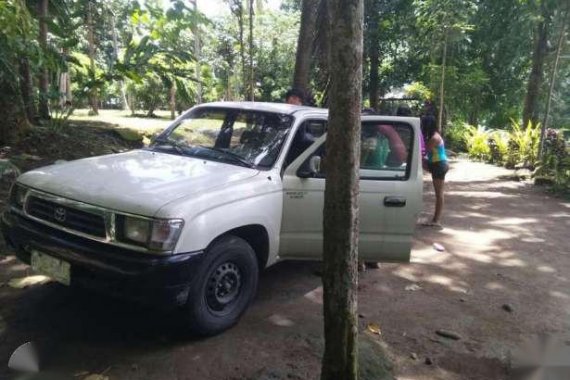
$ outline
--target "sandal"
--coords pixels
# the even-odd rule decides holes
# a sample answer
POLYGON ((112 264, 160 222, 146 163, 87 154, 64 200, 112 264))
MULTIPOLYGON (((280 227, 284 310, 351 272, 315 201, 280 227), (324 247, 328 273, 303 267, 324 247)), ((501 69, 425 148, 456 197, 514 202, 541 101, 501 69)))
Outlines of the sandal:
POLYGON ((438 229, 443 229, 443 227, 441 223, 437 222, 430 221, 428 222, 424 222, 420 224, 425 227, 430 227, 438 229))

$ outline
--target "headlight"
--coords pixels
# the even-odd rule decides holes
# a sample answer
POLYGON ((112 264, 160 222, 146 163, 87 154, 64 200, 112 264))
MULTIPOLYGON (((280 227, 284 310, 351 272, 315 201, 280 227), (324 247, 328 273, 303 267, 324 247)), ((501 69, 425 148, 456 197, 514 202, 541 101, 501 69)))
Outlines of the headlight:
POLYGON ((131 217, 124 217, 124 238, 129 241, 131 241, 147 245, 150 229, 150 222, 149 220, 131 217))
POLYGON ((17 207, 21 209, 24 205, 25 201, 26 194, 27 196, 28 189, 16 183, 14 183, 11 189, 10 198, 12 205, 17 207))
POLYGON ((145 247, 151 250, 158 251, 170 251, 174 249, 180 235, 184 223, 181 219, 163 220, 153 220, 136 217, 117 215, 117 237, 119 241, 145 247))

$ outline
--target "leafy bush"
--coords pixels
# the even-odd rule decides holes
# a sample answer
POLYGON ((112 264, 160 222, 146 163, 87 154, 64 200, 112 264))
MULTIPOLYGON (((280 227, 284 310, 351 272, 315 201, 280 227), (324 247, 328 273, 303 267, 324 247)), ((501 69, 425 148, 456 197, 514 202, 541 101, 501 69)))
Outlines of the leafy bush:
POLYGON ((169 103, 166 94, 167 90, 160 78, 156 75, 152 74, 147 74, 140 83, 132 81, 127 85, 127 90, 129 102, 129 107, 133 115, 134 115, 138 109, 146 110, 148 116, 153 116, 155 110, 165 107, 169 103))
POLYGON ((511 120, 511 130, 509 134, 509 151, 507 156, 506 167, 509 168, 520 166, 533 169, 537 163, 538 150, 540 137, 540 122, 533 126, 530 121, 526 128, 522 128, 518 122, 511 120))
POLYGON ((470 158, 478 160, 486 161, 490 159, 491 150, 488 144, 488 139, 490 134, 491 133, 482 126, 477 126, 477 127, 465 124, 464 138, 466 142, 467 146, 467 151, 470 158))
POLYGON ((452 122, 445 130, 445 143, 447 147, 453 151, 458 152, 468 152, 466 137, 466 130, 467 124, 460 122, 452 122))
POLYGON ((505 164, 508 155, 509 147, 509 134, 506 132, 501 130, 497 130, 490 133, 488 140, 488 144, 490 149, 490 153, 489 162, 495 164, 501 165, 505 164))
POLYGON ((404 89, 405 95, 408 97, 424 100, 432 99, 433 95, 432 91, 424 84, 420 82, 413 82, 405 86, 404 89))
POLYGON ((564 136, 561 130, 549 129, 545 133, 544 150, 540 164, 536 169, 533 175, 536 182, 548 183, 551 184, 554 191, 570 193, 570 156, 566 149, 564 136))

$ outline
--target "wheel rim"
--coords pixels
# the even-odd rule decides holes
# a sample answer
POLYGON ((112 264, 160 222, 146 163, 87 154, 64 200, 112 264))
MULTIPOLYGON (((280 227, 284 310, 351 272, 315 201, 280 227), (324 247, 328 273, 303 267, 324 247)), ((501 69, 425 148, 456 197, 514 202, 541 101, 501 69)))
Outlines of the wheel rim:
POLYGON ((242 286, 242 275, 240 269, 236 264, 229 262, 225 262, 217 267, 211 274, 207 284, 206 295, 206 300, 210 309, 215 312, 224 312, 239 298, 242 286))

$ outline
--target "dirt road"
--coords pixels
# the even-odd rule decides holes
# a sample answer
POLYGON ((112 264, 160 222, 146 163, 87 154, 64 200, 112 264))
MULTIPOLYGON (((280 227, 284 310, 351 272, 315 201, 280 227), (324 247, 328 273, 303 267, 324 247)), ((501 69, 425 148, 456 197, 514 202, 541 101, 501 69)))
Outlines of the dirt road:
MULTIPOLYGON (((378 323, 383 335, 376 338, 385 348, 392 362, 395 378, 402 380, 506 379, 508 355, 526 338, 542 332, 570 340, 570 204, 547 196, 525 184, 505 178, 511 172, 486 165, 460 161, 450 170, 443 230, 439 231, 418 227, 412 263, 408 265, 382 265, 380 269, 369 270, 360 277, 359 310, 362 330, 369 323, 378 323), (460 340, 444 338, 434 332, 441 329, 452 331, 460 340), (435 251, 433 242, 445 246, 445 252, 435 251)), ((20 290, 6 286, 7 280, 29 274, 27 267, 8 257, 0 261, 0 324, 0 378, 10 376, 5 367, 10 353, 23 342, 34 341, 40 348, 44 377, 82 379, 89 373, 103 374, 111 379, 267 379, 314 379, 318 377, 322 333, 320 279, 315 273, 319 265, 312 263, 281 263, 262 274, 258 299, 237 327, 219 336, 203 340, 196 340, 180 335, 163 313, 86 293, 75 293, 53 282, 20 290)), ((426 181, 426 211, 431 209, 431 183, 426 181)))

